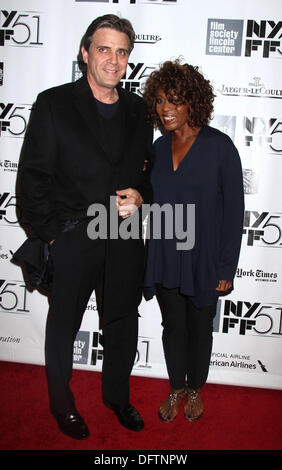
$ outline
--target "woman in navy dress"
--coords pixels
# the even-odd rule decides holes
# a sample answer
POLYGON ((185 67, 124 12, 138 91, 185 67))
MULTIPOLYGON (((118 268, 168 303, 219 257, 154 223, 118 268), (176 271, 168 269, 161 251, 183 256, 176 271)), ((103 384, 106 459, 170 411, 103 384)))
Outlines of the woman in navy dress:
POLYGON ((209 81, 204 78, 197 68, 191 65, 168 61, 150 75, 146 83, 144 95, 150 120, 164 134, 154 142, 154 164, 151 175, 155 205, 163 208, 169 204, 173 215, 167 220, 163 211, 160 226, 160 234, 153 233, 155 219, 152 213, 147 235, 148 240, 147 261, 145 280, 145 297, 148 301, 156 294, 162 316, 163 334, 162 338, 171 391, 159 407, 159 417, 166 422, 172 422, 177 415, 182 401, 184 401, 184 417, 190 421, 198 420, 203 415, 203 405, 199 391, 207 380, 213 339, 213 320, 219 295, 225 295, 231 292, 240 252, 244 209, 243 182, 240 157, 232 141, 227 135, 208 125, 213 109, 214 93, 209 81), (168 236, 167 223, 171 223, 173 218, 174 223, 173 236, 168 236), (183 215, 181 240, 179 234, 179 213, 183 215), (186 232, 187 240, 182 241, 186 232))

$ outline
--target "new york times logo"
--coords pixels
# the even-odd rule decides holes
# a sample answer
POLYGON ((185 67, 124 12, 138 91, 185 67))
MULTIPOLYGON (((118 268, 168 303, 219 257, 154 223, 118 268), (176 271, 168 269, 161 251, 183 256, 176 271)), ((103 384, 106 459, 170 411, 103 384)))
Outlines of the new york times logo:
POLYGON ((4 168, 3 169, 3 171, 16 172, 17 172, 20 166, 18 162, 14 162, 10 160, 4 159, 5 160, 0 160, 0 169, 4 168))
MULTIPOLYGON (((259 56, 265 58, 282 58, 281 41, 281 35, 282 21, 276 22, 272 20, 262 20, 258 22, 254 20, 250 19, 245 22, 245 45, 243 55, 247 57, 259 56)), ((220 19, 208 19, 206 47, 206 54, 211 55, 234 56, 240 56, 242 52, 243 36, 244 20, 232 19, 220 19)))
POLYGON ((43 44, 40 37, 41 19, 41 12, 31 11, 18 11, 14 10, 10 11, 4 10, 0 10, 0 46, 4 46, 9 45, 9 46, 36 47, 42 46, 43 44))
POLYGON ((247 278, 254 281, 258 282, 277 283, 278 277, 278 273, 276 272, 269 272, 265 271, 262 269, 248 269, 246 270, 241 268, 237 268, 236 274, 236 278, 243 279, 245 280, 247 278))

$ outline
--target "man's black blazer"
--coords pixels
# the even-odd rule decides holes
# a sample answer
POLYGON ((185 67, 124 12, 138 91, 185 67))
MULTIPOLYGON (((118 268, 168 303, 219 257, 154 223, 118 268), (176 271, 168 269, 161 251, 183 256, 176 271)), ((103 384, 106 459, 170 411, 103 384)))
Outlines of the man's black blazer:
POLYGON ((117 181, 119 187, 114 189, 124 189, 131 187, 139 191, 145 202, 151 202, 151 188, 148 172, 144 171, 144 161, 151 161, 152 127, 146 123, 144 100, 118 86, 119 98, 125 112, 124 127, 125 137, 123 151, 117 165, 112 164, 103 145, 99 129, 99 116, 94 104, 93 96, 86 77, 83 77, 77 81, 49 89, 39 94, 32 113, 22 152, 20 203, 24 215, 36 235, 46 242, 55 239, 60 230, 61 221, 85 218, 89 204, 98 203, 108 205, 109 197, 113 192, 113 181, 117 181))

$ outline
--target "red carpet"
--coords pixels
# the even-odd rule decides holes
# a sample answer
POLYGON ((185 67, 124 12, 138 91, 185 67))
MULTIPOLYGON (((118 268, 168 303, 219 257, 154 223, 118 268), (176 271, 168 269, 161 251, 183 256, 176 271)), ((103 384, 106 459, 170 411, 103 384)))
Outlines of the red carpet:
POLYGON ((145 430, 137 433, 122 428, 111 411, 103 406, 101 400, 101 374, 88 371, 74 370, 72 384, 72 388, 76 397, 77 407, 89 426, 91 434, 90 438, 84 441, 76 441, 65 436, 58 431, 56 423, 49 413, 44 367, 24 364, 0 362, 1 396, 0 449, 5 450, 116 450, 177 450, 181 451, 214 450, 280 450, 282 446, 282 391, 207 384, 202 393, 205 410, 203 417, 197 423, 189 423, 184 419, 182 410, 175 421, 170 424, 163 423, 158 419, 157 410, 160 402, 168 392, 168 380, 136 377, 131 377, 131 401, 139 410, 145 420, 145 430))

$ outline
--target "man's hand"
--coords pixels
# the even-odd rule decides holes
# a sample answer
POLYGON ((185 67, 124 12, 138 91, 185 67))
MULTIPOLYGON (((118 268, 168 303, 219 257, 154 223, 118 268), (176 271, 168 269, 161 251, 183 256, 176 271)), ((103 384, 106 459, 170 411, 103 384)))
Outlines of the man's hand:
POLYGON ((218 291, 226 292, 227 291, 231 288, 232 284, 232 282, 231 281, 221 280, 220 280, 218 285, 216 289, 218 291))
POLYGON ((118 190, 116 191, 117 197, 117 209, 119 213, 120 216, 124 219, 130 216, 141 206, 143 202, 143 198, 142 197, 138 191, 132 188, 128 188, 124 190, 118 190))

